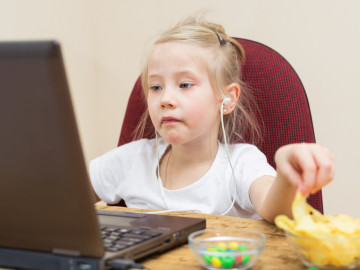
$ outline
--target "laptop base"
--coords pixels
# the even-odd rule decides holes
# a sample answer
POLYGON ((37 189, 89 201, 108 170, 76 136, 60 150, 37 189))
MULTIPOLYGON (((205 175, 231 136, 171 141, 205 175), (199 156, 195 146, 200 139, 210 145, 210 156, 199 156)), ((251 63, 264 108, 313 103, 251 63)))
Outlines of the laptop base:
POLYGON ((59 255, 43 252, 38 252, 26 250, 4 248, 0 248, 0 267, 5 266, 9 268, 31 269, 44 270, 88 270, 94 270, 105 269, 105 267, 102 260, 98 258, 86 257, 79 257, 59 255))

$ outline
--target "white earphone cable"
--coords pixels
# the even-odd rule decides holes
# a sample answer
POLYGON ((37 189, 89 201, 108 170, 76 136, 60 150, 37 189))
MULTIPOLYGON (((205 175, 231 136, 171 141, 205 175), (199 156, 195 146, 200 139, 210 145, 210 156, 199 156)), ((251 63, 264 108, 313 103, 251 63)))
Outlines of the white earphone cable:
POLYGON ((157 157, 157 177, 160 188, 161 193, 162 197, 162 199, 164 203, 166 209, 170 210, 166 202, 162 180, 160 177, 160 165, 159 159, 160 159, 159 155, 158 146, 158 138, 157 131, 155 131, 155 135, 156 137, 155 142, 157 157))
POLYGON ((236 178, 235 177, 234 169, 231 162, 228 150, 227 140, 224 126, 223 115, 223 110, 224 103, 229 99, 224 99, 221 105, 221 123, 224 140, 225 149, 228 161, 232 171, 232 176, 234 184, 234 190, 233 199, 231 204, 229 208, 223 213, 220 215, 226 215, 232 208, 234 206, 237 194, 236 178))

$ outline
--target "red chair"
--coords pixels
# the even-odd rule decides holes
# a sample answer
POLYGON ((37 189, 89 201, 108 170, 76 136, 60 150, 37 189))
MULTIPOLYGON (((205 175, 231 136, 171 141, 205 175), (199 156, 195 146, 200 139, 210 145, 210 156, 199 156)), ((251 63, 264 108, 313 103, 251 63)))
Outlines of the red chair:
MULTIPOLYGON (((235 38, 244 48, 246 55, 246 59, 242 69, 243 80, 251 87, 258 106, 258 110, 264 123, 262 144, 258 146, 267 157, 269 163, 275 167, 274 159, 274 155, 277 149, 285 144, 304 142, 315 143, 315 138, 310 110, 305 90, 297 74, 291 66, 280 54, 268 47, 260 43, 244 39, 235 38)), ((129 142, 133 140, 133 132, 142 114, 146 108, 146 103, 142 89, 140 79, 138 79, 130 96, 124 119, 118 144, 121 145, 129 142)), ((322 194, 321 190, 315 194, 309 196, 308 201, 314 208, 323 213, 322 194)), ((146 126, 144 138, 154 138, 154 128, 149 120, 146 126)))

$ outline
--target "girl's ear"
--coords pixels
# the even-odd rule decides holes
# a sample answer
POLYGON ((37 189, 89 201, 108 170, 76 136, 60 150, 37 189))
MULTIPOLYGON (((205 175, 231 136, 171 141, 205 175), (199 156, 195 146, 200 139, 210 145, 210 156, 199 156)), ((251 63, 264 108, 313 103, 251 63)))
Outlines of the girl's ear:
POLYGON ((223 110, 223 115, 231 113, 234 109, 236 105, 241 93, 241 89, 238 83, 232 83, 226 87, 226 92, 227 90, 228 95, 231 99, 231 100, 226 106, 224 103, 223 110))

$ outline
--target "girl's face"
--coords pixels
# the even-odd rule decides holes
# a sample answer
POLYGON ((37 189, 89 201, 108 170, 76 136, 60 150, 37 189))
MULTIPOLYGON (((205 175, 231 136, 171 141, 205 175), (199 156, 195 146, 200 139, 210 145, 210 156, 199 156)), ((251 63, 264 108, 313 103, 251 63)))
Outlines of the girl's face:
POLYGON ((150 56, 148 66, 148 83, 149 87, 148 100, 148 107, 150 116, 153 124, 162 137, 170 144, 174 145, 198 143, 209 143, 209 140, 217 142, 220 119, 220 101, 216 97, 210 83, 206 63, 204 59, 212 56, 210 52, 198 46, 179 42, 168 42, 156 46, 150 56))

